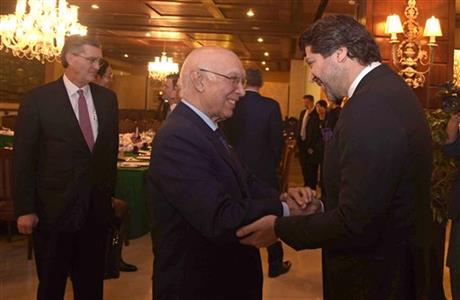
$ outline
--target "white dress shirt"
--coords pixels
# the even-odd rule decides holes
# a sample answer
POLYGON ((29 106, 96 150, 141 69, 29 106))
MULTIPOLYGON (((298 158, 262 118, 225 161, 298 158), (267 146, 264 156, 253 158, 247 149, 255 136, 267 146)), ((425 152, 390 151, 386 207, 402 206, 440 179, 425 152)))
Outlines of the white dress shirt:
POLYGON ((354 80, 350 86, 348 90, 348 98, 351 98, 355 90, 359 83, 363 78, 366 75, 375 68, 381 65, 381 63, 379 62, 372 62, 372 63, 366 66, 358 75, 354 80))
POLYGON ((78 90, 81 89, 86 100, 87 107, 90 118, 90 122, 95 142, 98 134, 98 120, 96 111, 94 105, 93 99, 89 85, 86 85, 80 88, 73 83, 67 78, 64 73, 63 78, 64 84, 72 106, 73 110, 78 121, 79 121, 78 106, 78 101, 79 97, 78 90))

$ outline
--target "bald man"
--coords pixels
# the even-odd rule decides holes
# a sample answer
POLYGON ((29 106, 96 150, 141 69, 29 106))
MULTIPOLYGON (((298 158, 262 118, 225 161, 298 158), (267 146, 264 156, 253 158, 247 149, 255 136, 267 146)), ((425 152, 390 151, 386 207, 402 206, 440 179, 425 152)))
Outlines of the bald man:
MULTIPOLYGON (((218 122, 231 117, 236 103, 244 93, 245 73, 240 61, 233 52, 217 47, 202 47, 191 52, 182 66, 179 82, 182 100, 158 132, 154 141, 148 179, 153 193, 154 253, 153 297, 157 300, 170 299, 262 299, 262 271, 259 252, 256 248, 239 244, 235 234, 237 228, 267 214, 280 216, 289 214, 289 207, 294 214, 294 207, 281 202, 286 197, 248 173, 235 156, 218 128, 218 122)), ((305 189, 297 189, 298 194, 305 189)))

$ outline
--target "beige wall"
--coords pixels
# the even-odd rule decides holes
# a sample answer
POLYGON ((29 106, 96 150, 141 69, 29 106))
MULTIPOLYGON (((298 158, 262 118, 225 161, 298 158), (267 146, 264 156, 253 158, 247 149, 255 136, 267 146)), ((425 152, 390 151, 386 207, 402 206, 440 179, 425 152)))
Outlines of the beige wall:
POLYGON ((264 96, 272 98, 277 101, 280 105, 281 113, 283 118, 287 115, 288 109, 289 88, 289 84, 288 83, 280 82, 265 82, 263 86, 260 91, 260 94, 264 96))
POLYGON ((316 102, 316 100, 320 99, 321 89, 314 83, 309 81, 310 70, 308 66, 304 64, 303 60, 291 60, 290 86, 289 99, 289 105, 288 116, 292 116, 298 118, 300 113, 304 108, 304 104, 302 98, 304 94, 310 94, 314 96, 316 102))

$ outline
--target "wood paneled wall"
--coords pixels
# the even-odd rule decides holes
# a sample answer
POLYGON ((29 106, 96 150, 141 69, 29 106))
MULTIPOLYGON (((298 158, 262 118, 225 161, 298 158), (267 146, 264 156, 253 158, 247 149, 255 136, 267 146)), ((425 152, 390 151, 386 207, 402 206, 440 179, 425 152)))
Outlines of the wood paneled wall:
MULTIPOLYGON (((436 94, 439 90, 441 85, 447 81, 452 80, 453 68, 453 52, 455 44, 455 1, 449 0, 417 0, 416 2, 419 13, 417 20, 423 30, 427 18, 434 16, 440 19, 443 36, 437 38, 437 42, 438 46, 435 53, 434 63, 430 71, 426 75, 426 81, 424 86, 414 90, 424 107, 429 108, 438 108, 440 104, 436 94)), ((361 10, 364 15, 360 18, 364 20, 369 31, 373 33, 381 50, 383 62, 386 63, 396 70, 392 63, 391 52, 391 47, 389 43, 389 35, 385 34, 385 22, 388 15, 395 13, 399 15, 403 23, 406 18, 404 14, 404 10, 407 5, 407 1, 401 0, 382 1, 380 0, 367 0, 365 9, 361 10)), ((398 38, 402 41, 403 35, 399 33, 398 38)))

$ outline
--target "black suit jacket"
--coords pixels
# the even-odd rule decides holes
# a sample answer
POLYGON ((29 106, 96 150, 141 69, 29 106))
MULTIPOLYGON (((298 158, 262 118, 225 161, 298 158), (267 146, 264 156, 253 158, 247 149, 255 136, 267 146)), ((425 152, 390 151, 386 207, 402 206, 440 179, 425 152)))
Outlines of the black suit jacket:
POLYGON ((97 219, 102 222, 106 222, 110 216, 111 208, 110 198, 114 191, 118 145, 118 112, 116 95, 112 91, 91 83, 90 87, 98 120, 98 135, 92 153, 88 148, 73 110, 62 78, 33 90, 26 94, 21 104, 15 129, 13 163, 13 198, 17 216, 33 213, 37 213, 41 224, 51 226, 61 230, 78 230, 87 217, 90 204, 92 212, 97 214, 97 219))
POLYGON ((429 204, 432 161, 430 133, 423 110, 416 96, 400 77, 384 65, 380 65, 362 79, 340 116, 331 140, 326 144, 324 163, 324 177, 326 193, 326 212, 303 217, 278 218, 275 229, 278 235, 285 242, 296 249, 323 247, 324 299, 426 299, 428 274, 424 267, 428 267, 426 250, 430 241, 431 212, 429 204))
MULTIPOLYGON (((451 190, 450 200, 448 208, 448 213, 450 219, 455 220, 460 217, 460 203, 459 199, 460 191, 460 173, 458 170, 452 183, 451 190)), ((455 142, 443 146, 443 150, 445 154, 456 159, 456 160, 460 160, 460 140, 458 137, 455 142)))
POLYGON ((279 193, 243 170, 233 159, 217 134, 194 112, 185 104, 180 102, 154 138, 148 179, 152 192, 154 233, 154 298, 158 300, 167 299, 262 299, 262 273, 258 249, 239 244, 235 234, 238 228, 268 214, 282 215, 282 205, 278 199, 279 193))
POLYGON ((283 123, 280 108, 278 102, 270 98, 264 97, 258 93, 253 91, 246 91, 245 96, 241 97, 237 103, 233 116, 229 119, 224 121, 222 125, 230 141, 238 155, 252 172, 259 178, 268 183, 275 188, 279 189, 279 180, 276 171, 280 161, 283 142, 283 123))

